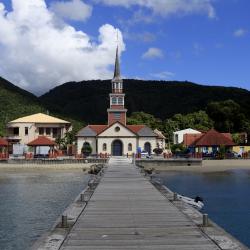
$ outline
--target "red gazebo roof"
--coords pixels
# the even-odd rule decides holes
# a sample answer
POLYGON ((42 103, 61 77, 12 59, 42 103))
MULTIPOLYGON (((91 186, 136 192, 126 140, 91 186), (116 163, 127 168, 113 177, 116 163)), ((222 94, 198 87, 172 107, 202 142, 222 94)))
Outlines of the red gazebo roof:
POLYGON ((8 145, 8 143, 5 139, 1 138, 0 139, 0 147, 7 147, 8 145))
POLYGON ((234 146, 235 144, 229 137, 224 135, 223 133, 219 133, 219 132, 213 129, 210 130, 199 138, 193 142, 192 146, 200 147, 205 146, 221 146, 219 145, 228 146, 234 146))
POLYGON ((28 146, 55 146, 56 144, 56 143, 45 136, 39 136, 38 138, 28 143, 28 146))

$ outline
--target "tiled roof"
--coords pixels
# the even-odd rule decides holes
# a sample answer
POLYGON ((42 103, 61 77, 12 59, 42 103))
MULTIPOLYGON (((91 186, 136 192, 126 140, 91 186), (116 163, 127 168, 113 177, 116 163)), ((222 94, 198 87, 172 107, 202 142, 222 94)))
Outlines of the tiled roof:
POLYGON ((146 126, 143 127, 145 128, 143 128, 137 132, 138 135, 142 137, 157 137, 157 136, 153 131, 152 129, 146 126))
POLYGON ((95 137, 97 134, 95 131, 88 126, 87 126, 83 128, 77 133, 76 137, 77 136, 82 137, 95 137))
POLYGON ((11 123, 51 123, 70 124, 70 122, 64 120, 51 116, 42 113, 39 113, 35 114, 19 118, 15 120, 8 122, 11 123))
POLYGON ((183 144, 188 147, 189 146, 191 145, 200 138, 203 134, 199 133, 201 134, 184 134, 183 137, 183 144))
POLYGON ((96 134, 100 134, 102 132, 109 127, 107 126, 109 125, 88 125, 89 128, 96 132, 96 134))
POLYGON ((145 125, 127 125, 126 127, 133 132, 137 134, 139 131, 145 127, 145 125))
POLYGON ((0 146, 4 147, 2 146, 8 146, 8 143, 5 139, 1 138, 0 139, 0 146))
POLYGON ((166 139, 166 138, 163 134, 162 132, 157 129, 155 129, 154 132, 156 134, 158 138, 162 139, 166 139))
MULTIPOLYGON (((84 137, 94 137, 98 135, 111 126, 105 125, 88 125, 80 130, 77 134, 77 136, 84 137)), ((124 126, 132 132, 140 136, 151 136, 149 137, 155 136, 155 137, 157 136, 150 128, 145 126, 146 125, 126 125, 128 126, 124 126)), ((114 124, 110 125, 113 126, 113 125, 114 124)), ((122 123, 121 125, 123 125, 122 123)))
POLYGON ((227 146, 234 146, 235 144, 233 141, 221 133, 213 129, 210 130, 195 141, 194 142, 192 145, 195 146, 218 146, 222 145, 227 146))
POLYGON ((56 144, 56 143, 45 136, 39 136, 38 138, 28 143, 28 146, 55 146, 56 144))

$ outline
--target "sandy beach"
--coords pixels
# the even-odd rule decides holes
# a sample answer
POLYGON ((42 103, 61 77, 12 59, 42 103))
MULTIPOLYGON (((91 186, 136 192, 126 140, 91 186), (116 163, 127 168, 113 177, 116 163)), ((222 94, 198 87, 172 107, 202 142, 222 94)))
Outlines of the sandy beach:
POLYGON ((203 160, 202 165, 203 166, 156 166, 152 166, 155 170, 162 171, 178 171, 203 173, 210 172, 224 172, 224 171, 240 169, 250 170, 250 161, 248 158, 247 160, 243 159, 237 159, 235 160, 203 160))
POLYGON ((43 170, 50 171, 54 171, 63 170, 68 172, 69 171, 87 171, 93 163, 82 163, 62 164, 13 164, 1 163, 0 166, 0 172, 10 172, 23 170, 24 171, 45 171, 43 170))

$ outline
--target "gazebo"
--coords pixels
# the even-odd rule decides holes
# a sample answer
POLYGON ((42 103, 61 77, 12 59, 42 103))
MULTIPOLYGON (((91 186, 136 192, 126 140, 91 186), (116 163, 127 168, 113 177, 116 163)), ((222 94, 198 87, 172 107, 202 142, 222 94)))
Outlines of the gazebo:
POLYGON ((48 155, 52 152, 54 151, 54 147, 56 146, 56 143, 47 137, 45 136, 39 136, 38 138, 28 143, 27 145, 34 148, 34 155, 48 155))
POLYGON ((0 159, 3 158, 7 158, 8 148, 8 141, 4 140, 6 139, 0 138, 0 159))

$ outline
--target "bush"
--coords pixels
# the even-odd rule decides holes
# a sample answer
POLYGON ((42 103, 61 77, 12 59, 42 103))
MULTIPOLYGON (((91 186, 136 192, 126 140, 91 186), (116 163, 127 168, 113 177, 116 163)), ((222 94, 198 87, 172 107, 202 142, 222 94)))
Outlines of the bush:
POLYGON ((84 143, 81 151, 84 156, 88 156, 91 155, 92 151, 92 148, 89 143, 84 143))
POLYGON ((153 152, 158 155, 159 155, 163 153, 163 149, 161 148, 156 148, 152 150, 154 151, 153 152))

